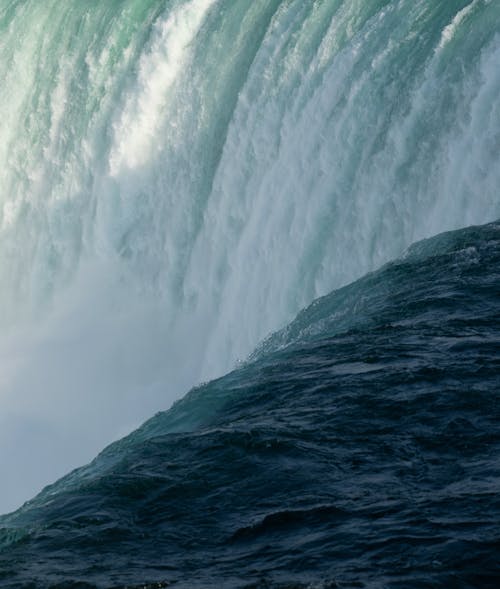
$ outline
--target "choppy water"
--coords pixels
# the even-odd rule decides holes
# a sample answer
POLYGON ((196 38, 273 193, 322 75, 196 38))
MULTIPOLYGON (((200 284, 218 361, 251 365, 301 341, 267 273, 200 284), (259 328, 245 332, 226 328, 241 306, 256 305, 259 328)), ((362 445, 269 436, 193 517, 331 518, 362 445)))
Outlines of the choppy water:
POLYGON ((15 514, 0 519, 0 585, 5 588, 78 588, 150 587, 302 588, 497 588, 500 582, 500 224, 492 224, 441 235, 413 246, 403 258, 313 303, 285 329, 266 341, 250 361, 224 377, 195 389, 166 413, 160 413, 127 438, 109 447, 89 465, 56 483, 15 514))

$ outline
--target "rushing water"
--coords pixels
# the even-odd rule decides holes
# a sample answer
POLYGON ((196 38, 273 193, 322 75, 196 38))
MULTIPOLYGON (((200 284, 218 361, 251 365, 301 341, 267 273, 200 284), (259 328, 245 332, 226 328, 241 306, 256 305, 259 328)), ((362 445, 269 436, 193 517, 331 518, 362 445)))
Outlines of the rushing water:
POLYGON ((303 306, 402 254, 411 243, 440 232, 500 218, 500 3, 496 0, 372 0, 0 0, 0 472, 0 512, 10 511, 68 470, 91 459, 98 451, 174 401, 194 385, 225 373, 248 356, 263 338, 286 325, 303 306))
POLYGON ((453 232, 416 245, 400 260, 314 302, 285 329, 268 339, 250 361, 226 376, 193 390, 167 412, 158 414, 130 436, 108 447, 89 465, 60 480, 14 514, 0 519, 0 586, 10 589, 65 589, 171 587, 189 589, 210 587, 260 589, 459 588, 496 589, 500 582, 500 223, 453 232))

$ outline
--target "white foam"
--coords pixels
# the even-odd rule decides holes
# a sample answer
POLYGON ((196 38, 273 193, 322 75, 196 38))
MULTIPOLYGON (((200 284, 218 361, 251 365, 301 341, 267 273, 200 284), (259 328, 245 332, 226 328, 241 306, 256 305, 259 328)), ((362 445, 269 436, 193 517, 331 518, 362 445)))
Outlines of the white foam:
POLYGON ((438 50, 442 50, 455 36, 458 30, 463 23, 466 19, 475 9, 483 0, 474 0, 457 13, 449 25, 448 25, 443 29, 440 41, 438 46, 438 50))
POLYGON ((207 12, 214 4, 216 0, 192 0, 168 12, 166 18, 157 21, 149 50, 142 56, 138 66, 138 77, 131 90, 123 111, 115 125, 113 144, 110 156, 110 171, 112 176, 116 176, 123 172, 123 167, 133 169, 147 162, 156 144, 169 138, 161 137, 162 124, 172 87, 179 74, 185 67, 190 52, 193 48, 193 42, 203 22, 207 12))

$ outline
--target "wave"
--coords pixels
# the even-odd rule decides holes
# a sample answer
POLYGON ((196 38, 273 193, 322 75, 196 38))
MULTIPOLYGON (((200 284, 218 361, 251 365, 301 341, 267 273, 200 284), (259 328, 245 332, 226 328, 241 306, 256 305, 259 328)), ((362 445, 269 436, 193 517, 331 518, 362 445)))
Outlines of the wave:
POLYGON ((284 588, 329 587, 466 587, 495 587, 500 577, 498 562, 499 508, 496 491, 499 480, 498 352, 500 344, 500 223, 454 231, 414 245, 403 258, 314 302, 284 330, 271 337, 255 357, 226 376, 196 388, 166 412, 157 415, 132 434, 106 448, 93 462, 48 487, 14 514, 0 518, 0 577, 3 587, 78 587, 101 588, 142 586, 284 588))

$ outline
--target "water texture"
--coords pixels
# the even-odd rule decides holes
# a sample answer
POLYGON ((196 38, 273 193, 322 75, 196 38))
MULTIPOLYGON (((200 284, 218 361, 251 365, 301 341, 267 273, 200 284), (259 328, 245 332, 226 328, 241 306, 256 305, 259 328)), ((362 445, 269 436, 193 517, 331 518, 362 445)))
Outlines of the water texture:
POLYGON ((92 463, 60 480, 12 515, 0 518, 0 586, 7 588, 110 588, 139 587, 282 589, 387 588, 497 588, 500 582, 500 390, 500 223, 448 233, 413 246, 403 258, 313 303, 282 331, 269 338, 252 359, 228 375, 193 390, 167 412, 157 414, 134 433, 104 450, 92 463))
POLYGON ((496 0, 106 0, 0 0, 0 513, 15 512, 0 517, 0 587, 10 589, 136 589, 145 587, 278 589, 389 588, 495 589, 500 586, 500 224, 500 3, 496 0))

